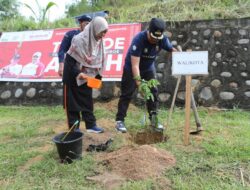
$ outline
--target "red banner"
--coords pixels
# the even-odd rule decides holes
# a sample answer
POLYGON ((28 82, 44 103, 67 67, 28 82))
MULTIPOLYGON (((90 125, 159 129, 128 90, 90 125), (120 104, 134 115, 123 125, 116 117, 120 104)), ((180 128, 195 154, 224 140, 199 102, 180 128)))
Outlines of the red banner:
MULTIPOLYGON (((0 39, 0 81, 17 81, 42 82, 61 81, 61 78, 57 74, 59 65, 57 53, 64 35, 68 31, 73 29, 69 28, 67 29, 44 30, 15 32, 11 32, 3 33, 0 39)), ((106 66, 103 72, 103 79, 106 81, 117 81, 121 80, 122 71, 126 54, 132 39, 137 32, 141 31, 141 24, 136 23, 134 24, 115 24, 109 26, 109 30, 104 39, 104 43, 106 55, 106 66)))

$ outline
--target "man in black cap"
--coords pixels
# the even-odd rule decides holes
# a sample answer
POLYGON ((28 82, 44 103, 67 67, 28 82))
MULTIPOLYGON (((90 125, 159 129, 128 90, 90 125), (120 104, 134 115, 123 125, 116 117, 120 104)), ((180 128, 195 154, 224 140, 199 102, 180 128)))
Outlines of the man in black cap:
POLYGON ((78 22, 79 26, 79 29, 75 30, 68 31, 65 35, 60 46, 58 54, 59 62, 59 68, 58 72, 59 76, 62 76, 63 72, 64 64, 64 57, 66 53, 69 49, 71 44, 71 42, 74 36, 78 34, 82 31, 83 31, 85 27, 92 19, 90 16, 86 15, 82 15, 76 18, 78 22))
MULTIPOLYGON (((121 84, 121 95, 118 104, 118 111, 116 115, 116 130, 125 133, 127 130, 124 123, 124 119, 127 114, 127 110, 133 94, 136 89, 140 84, 142 79, 148 81, 152 79, 155 79, 156 71, 154 63, 155 63, 156 55, 163 49, 169 52, 177 51, 172 45, 169 40, 164 34, 164 31, 166 26, 165 22, 161 19, 157 18, 152 18, 149 25, 149 29, 139 33, 134 37, 132 42, 126 55, 121 84)), ((153 122, 153 118, 154 114, 157 114, 158 102, 158 92, 157 88, 152 88, 151 91, 154 97, 154 101, 150 100, 147 101, 147 107, 149 115, 149 118, 151 122, 151 126, 162 131, 163 127, 161 124, 153 122)))

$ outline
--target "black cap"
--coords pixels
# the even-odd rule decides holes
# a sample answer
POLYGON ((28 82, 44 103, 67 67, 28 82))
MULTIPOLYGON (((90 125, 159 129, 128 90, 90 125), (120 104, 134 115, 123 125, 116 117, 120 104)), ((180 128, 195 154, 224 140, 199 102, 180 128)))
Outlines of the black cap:
POLYGON ((158 18, 152 18, 149 25, 149 30, 151 37, 155 38, 156 39, 163 39, 163 34, 166 27, 166 25, 164 21, 162 19, 158 18))
POLYGON ((82 22, 86 21, 90 22, 92 19, 89 15, 81 15, 75 18, 80 22, 82 22))

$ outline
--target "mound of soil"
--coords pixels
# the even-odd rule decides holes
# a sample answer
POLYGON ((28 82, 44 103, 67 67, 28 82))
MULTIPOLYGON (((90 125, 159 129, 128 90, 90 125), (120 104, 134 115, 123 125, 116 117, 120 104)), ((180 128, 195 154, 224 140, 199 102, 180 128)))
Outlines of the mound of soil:
POLYGON ((111 168, 112 172, 117 174, 127 179, 136 180, 142 180, 147 178, 158 177, 162 174, 163 171, 169 168, 174 166, 176 161, 173 155, 166 151, 158 148, 156 148, 150 145, 144 145, 140 146, 134 147, 129 146, 123 147, 116 151, 99 155, 98 160, 109 168, 111 168))

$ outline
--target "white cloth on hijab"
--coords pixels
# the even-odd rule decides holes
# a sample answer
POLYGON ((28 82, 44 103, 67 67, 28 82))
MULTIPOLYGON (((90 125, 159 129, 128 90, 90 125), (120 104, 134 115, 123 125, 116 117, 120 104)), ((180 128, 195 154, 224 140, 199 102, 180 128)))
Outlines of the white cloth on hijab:
MULTIPOLYGON (((81 70, 82 66, 84 68, 83 72, 89 76, 95 77, 94 76, 96 75, 100 73, 100 75, 105 64, 105 55, 104 50, 103 39, 101 39, 97 41, 95 38, 96 35, 106 30, 108 30, 108 24, 106 20, 102 17, 95 17, 85 28, 82 32, 72 38, 71 46, 67 53, 71 55, 78 63, 81 70)), ((87 82, 83 80, 82 82, 77 81, 78 85, 80 85, 87 82)))

